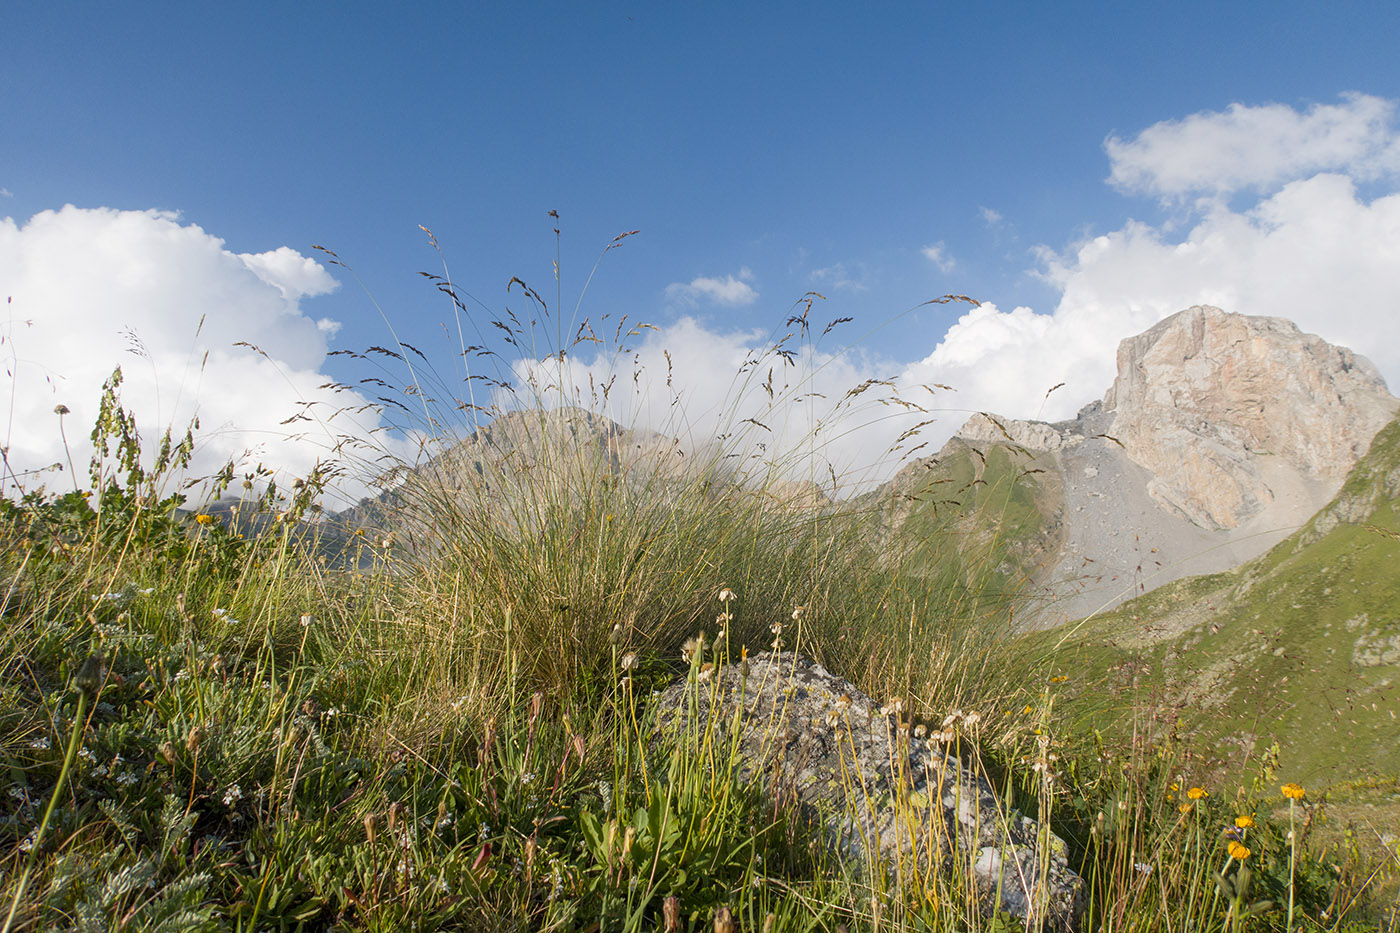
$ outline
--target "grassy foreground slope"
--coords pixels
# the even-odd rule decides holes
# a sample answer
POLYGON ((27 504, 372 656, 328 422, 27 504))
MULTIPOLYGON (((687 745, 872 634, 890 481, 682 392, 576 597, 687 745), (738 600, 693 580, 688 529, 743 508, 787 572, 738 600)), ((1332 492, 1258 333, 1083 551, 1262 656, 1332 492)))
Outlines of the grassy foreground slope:
POLYGON ((1381 430, 1332 503, 1271 551, 1231 572, 1177 581, 1050 637, 1062 639, 1058 662, 1080 682, 1070 705, 1080 719, 1125 723, 1145 709, 1163 715, 1163 723, 1194 735, 1221 761, 1237 762, 1266 753, 1274 744, 1290 772, 1319 783, 1346 782, 1363 773, 1400 773, 1400 421, 1381 430))
MULTIPOLYGON (((1232 800, 1191 762, 1155 750, 1110 760, 1051 713, 1061 679, 1028 669, 1023 648, 1003 637, 1012 595, 963 557, 954 536, 976 533, 954 520, 908 541, 871 541, 866 514, 798 510, 748 489, 717 488, 708 469, 678 488, 660 476, 629 484, 566 438, 528 470, 511 463, 489 484, 430 481, 398 497, 421 546, 349 532, 364 558, 340 568, 321 553, 312 521, 316 476, 290 483, 291 497, 260 496, 259 534, 241 534, 228 515, 182 513, 182 497, 162 494, 161 467, 142 469, 134 428, 107 395, 113 461, 95 465, 91 489, 0 502, 0 815, 0 930, 510 930, 1017 931, 1019 922, 987 915, 967 879, 973 851, 896 876, 835 855, 806 818, 761 786, 742 783, 736 757, 706 728, 658 738, 652 689, 682 678, 690 691, 712 690, 713 670, 769 647, 807 651, 901 713, 901 726, 930 733, 995 776, 1008 820, 1029 814, 1055 827, 1089 890, 1085 929, 1395 931, 1394 915, 1373 901, 1378 879, 1400 868, 1400 854, 1362 862, 1316 842, 1310 828, 1323 808, 1282 769, 1232 800)), ((987 473, 1031 479, 991 454, 987 473)), ((910 798, 911 827, 925 809, 910 798)), ((998 483, 967 485, 988 496, 998 483)))

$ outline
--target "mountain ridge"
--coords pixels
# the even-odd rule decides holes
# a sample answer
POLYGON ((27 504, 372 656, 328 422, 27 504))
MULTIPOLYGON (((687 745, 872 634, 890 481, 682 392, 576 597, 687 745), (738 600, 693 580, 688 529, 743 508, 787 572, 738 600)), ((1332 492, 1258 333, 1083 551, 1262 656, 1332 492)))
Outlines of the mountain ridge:
POLYGON ((906 466, 881 494, 909 496, 918 476, 926 493, 945 478, 942 464, 955 462, 971 448, 983 461, 992 449, 1010 450, 1025 464, 1019 482, 1032 487, 1032 495, 1054 484, 1058 501, 1045 503, 1040 539, 1029 548, 1038 557, 1007 568, 1023 574, 1042 603, 1037 625, 1055 625, 1105 609, 1177 578, 1226 570, 1267 551, 1328 503, 1372 439, 1400 407, 1368 360, 1303 332, 1285 319, 1236 315, 1207 305, 1177 313, 1119 344, 1117 377, 1102 399, 1085 406, 1074 419, 1058 422, 1009 419, 987 413, 974 414, 939 453, 906 466))

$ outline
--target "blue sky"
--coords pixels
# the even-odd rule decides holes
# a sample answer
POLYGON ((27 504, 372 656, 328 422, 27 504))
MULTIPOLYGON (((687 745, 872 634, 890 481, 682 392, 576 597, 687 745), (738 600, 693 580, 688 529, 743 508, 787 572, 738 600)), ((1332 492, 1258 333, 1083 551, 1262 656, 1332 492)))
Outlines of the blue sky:
POLYGON ((433 229, 457 284, 492 310, 522 307, 505 286, 516 275, 555 303, 553 210, 560 212, 560 287, 566 318, 625 314, 657 325, 693 367, 683 375, 697 422, 725 404, 712 390, 725 368, 776 333, 805 292, 825 294, 812 319, 855 318, 809 357, 824 379, 890 378, 902 386, 937 380, 958 388, 929 437, 939 443, 971 409, 988 408, 1016 416, 1062 417, 1108 388, 1116 341, 1199 299, 1282 316, 1372 356, 1395 385, 1396 247, 1400 10, 1395 4, 975 4, 467 4, 53 4, 12 5, 0 30, 0 218, 0 293, 10 298, 6 352, 16 362, 7 443, 32 468, 55 456, 54 403, 91 416, 100 374, 128 357, 123 328, 147 345, 148 384, 128 384, 155 424, 196 409, 216 428, 204 451, 210 462, 248 447, 303 467, 306 453, 273 443, 275 422, 323 377, 350 381, 365 373, 324 351, 388 343, 381 307, 399 337, 452 364, 451 308, 417 272, 442 268, 419 224, 433 229), (911 307, 948 292, 972 295, 987 306, 950 333, 969 306, 911 307), (280 377, 236 357, 239 338, 266 350, 280 377), (572 317, 595 260, 614 235, 640 230, 606 256, 572 317), (359 278, 327 264, 312 244, 331 247, 359 278), (190 358, 215 350, 192 386, 190 358), (833 363, 839 337, 861 343, 833 363), (1057 381, 1070 383, 1049 405, 1043 393, 1057 381), (1341 284, 1346 312, 1326 306, 1341 284))

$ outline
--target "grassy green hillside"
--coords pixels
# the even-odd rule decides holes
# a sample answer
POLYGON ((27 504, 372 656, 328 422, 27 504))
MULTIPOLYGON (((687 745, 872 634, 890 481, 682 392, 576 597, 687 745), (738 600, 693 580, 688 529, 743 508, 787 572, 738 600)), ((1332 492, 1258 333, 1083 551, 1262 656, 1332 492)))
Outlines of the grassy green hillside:
POLYGON ((963 580, 978 580, 983 589, 1016 595, 1054 553, 1062 535, 1063 496, 1058 472, 1019 447, 1000 444, 973 447, 954 438, 936 457, 919 461, 903 469, 889 485, 856 501, 859 506, 876 510, 884 526, 917 548, 922 542, 938 549, 940 569, 955 567, 963 580))
POLYGON ((1400 421, 1384 428, 1334 501, 1298 532, 1261 557, 1229 573, 1181 580, 1124 604, 1115 611, 1036 641, 1039 649, 1056 640, 1055 664, 1076 676, 1067 684, 1069 708, 1080 721, 1131 723, 1155 718, 1157 729, 1175 729, 1198 740, 1198 747, 1225 764, 1262 757, 1274 745, 1291 772, 1320 783, 1344 782, 1359 771, 1400 773, 1400 480, 1400 421))

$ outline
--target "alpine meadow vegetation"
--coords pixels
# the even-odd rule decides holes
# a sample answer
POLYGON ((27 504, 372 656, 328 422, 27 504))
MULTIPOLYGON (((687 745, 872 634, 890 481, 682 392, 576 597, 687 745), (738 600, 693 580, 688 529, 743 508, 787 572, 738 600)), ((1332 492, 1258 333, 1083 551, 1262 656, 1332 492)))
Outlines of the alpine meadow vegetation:
MULTIPOLYGON (((1017 919, 983 913, 962 867, 899 879, 839 860, 811 818, 739 779, 740 765, 704 723, 661 730, 652 695, 677 679, 704 691, 710 665, 736 664, 776 644, 814 657, 873 697, 898 697, 909 724, 955 731, 961 756, 984 769, 1011 812, 1034 815, 1064 838, 1089 894, 1084 930, 1395 932, 1400 844, 1332 815, 1328 790, 1295 783, 1287 761, 1263 755, 1246 770, 1223 770, 1175 729, 1134 710, 1113 730, 1074 715, 1081 671, 1050 649, 1027 650, 1016 628, 1020 583, 997 547, 998 486, 972 486, 974 509, 942 491, 951 520, 898 529, 805 466, 819 436, 785 451, 767 448, 771 426, 807 393, 799 363, 815 359, 821 295, 805 295, 773 340, 738 371, 720 436, 685 445, 680 421, 657 432, 620 428, 601 416, 636 382, 627 362, 646 325, 580 318, 513 278, 506 309, 489 316, 444 273, 427 279, 451 303, 460 351, 441 373, 422 351, 398 341, 349 357, 380 385, 390 429, 417 442, 419 455, 391 462, 361 437, 345 437, 339 460, 295 478, 234 462, 199 486, 184 479, 198 429, 169 429, 146 451, 115 374, 104 389, 85 489, 16 488, 0 504, 0 741, 7 788, 0 800, 0 930, 803 930, 1014 931, 1017 919), (322 503, 346 470, 375 477, 383 494, 335 514, 322 503), (576 387, 575 356, 614 361, 618 377, 576 387), (491 346, 512 348, 538 365, 503 367, 491 346)), ((860 404, 915 406, 888 385, 858 385, 832 405, 833 417, 860 404)), ((1395 795, 1396 784, 1370 780, 1371 792, 1395 795)))

